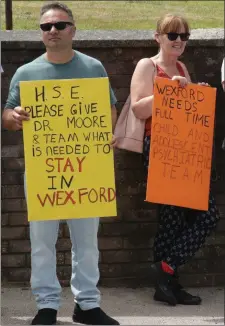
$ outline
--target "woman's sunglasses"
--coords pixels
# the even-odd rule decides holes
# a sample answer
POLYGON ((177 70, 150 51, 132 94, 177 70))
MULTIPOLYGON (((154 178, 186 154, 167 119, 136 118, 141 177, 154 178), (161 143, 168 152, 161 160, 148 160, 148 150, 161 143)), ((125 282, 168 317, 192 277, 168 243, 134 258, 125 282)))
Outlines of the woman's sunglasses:
POLYGON ((45 32, 47 31, 51 31, 51 30, 53 26, 58 30, 64 30, 69 24, 69 26, 73 26, 74 24, 70 22, 59 21, 61 22, 51 23, 46 23, 40 24, 40 26, 41 30, 45 32))
POLYGON ((166 33, 167 36, 170 41, 175 41, 178 37, 179 35, 181 40, 182 41, 188 41, 188 40, 190 36, 190 34, 188 33, 179 33, 169 32, 171 33, 166 33))

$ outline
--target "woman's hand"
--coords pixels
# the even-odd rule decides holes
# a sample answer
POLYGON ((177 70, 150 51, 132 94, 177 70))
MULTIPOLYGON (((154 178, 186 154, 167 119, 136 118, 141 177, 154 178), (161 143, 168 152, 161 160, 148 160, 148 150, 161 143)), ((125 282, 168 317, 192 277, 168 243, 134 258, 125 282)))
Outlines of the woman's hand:
POLYGON ((113 134, 112 139, 110 143, 110 147, 112 148, 115 148, 118 142, 116 137, 115 137, 113 134))
POLYGON ((187 78, 182 76, 175 76, 171 79, 173 80, 177 80, 179 82, 179 86, 183 87, 187 86, 188 82, 187 78))
POLYGON ((222 82, 222 87, 225 92, 225 81, 222 82))
POLYGON ((208 83, 203 82, 199 82, 198 85, 205 86, 211 87, 210 86, 208 83))

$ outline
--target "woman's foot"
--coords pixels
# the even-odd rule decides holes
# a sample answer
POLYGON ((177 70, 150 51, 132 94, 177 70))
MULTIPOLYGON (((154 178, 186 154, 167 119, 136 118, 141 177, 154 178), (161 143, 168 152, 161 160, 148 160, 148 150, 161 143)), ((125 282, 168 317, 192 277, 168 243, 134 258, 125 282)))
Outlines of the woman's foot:
MULTIPOLYGON (((200 305, 202 300, 201 299, 199 296, 194 296, 189 293, 179 284, 178 277, 177 275, 173 275, 170 284, 174 297, 176 298, 177 304, 188 305, 200 305)), ((165 300, 165 296, 162 295, 161 290, 160 291, 157 287, 154 296, 154 300, 163 302, 167 302, 167 300, 165 300)))
POLYGON ((154 276, 156 285, 155 286, 156 291, 154 296, 154 300, 165 302, 169 304, 170 305, 174 306, 177 304, 177 300, 172 290, 172 280, 174 272, 170 266, 164 262, 158 262, 156 263, 151 265, 152 271, 154 272, 154 276))
POLYGON ((202 300, 199 296, 194 296, 187 292, 179 283, 178 275, 176 274, 172 280, 173 292, 177 300, 178 305, 179 304, 188 305, 200 305, 202 300))

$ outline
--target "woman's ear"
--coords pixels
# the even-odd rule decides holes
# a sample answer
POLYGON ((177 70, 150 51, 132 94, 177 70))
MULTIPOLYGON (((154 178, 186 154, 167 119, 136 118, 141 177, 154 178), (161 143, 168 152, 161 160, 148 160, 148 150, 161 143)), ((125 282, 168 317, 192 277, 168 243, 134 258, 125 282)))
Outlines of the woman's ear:
POLYGON ((160 43, 159 37, 159 33, 156 32, 154 36, 156 41, 158 42, 156 43, 160 43))

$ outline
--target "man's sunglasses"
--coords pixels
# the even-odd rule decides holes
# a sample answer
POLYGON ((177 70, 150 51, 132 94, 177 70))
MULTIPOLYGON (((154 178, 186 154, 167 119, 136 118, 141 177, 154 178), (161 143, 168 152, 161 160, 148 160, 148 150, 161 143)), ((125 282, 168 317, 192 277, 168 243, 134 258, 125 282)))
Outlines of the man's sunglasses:
POLYGON ((41 30, 45 32, 47 31, 51 31, 51 30, 53 26, 58 30, 64 30, 69 24, 69 26, 73 26, 74 24, 70 22, 59 21, 61 22, 51 23, 46 23, 40 24, 40 26, 41 30))
POLYGON ((171 33, 166 33, 167 36, 170 41, 175 41, 178 37, 179 35, 181 40, 182 41, 188 41, 188 40, 190 36, 190 34, 188 33, 179 33, 169 32, 171 33))

